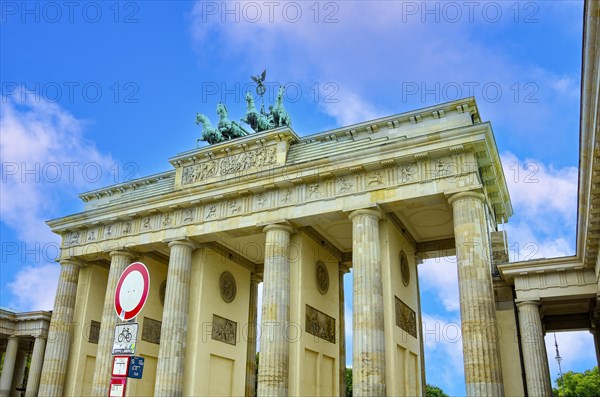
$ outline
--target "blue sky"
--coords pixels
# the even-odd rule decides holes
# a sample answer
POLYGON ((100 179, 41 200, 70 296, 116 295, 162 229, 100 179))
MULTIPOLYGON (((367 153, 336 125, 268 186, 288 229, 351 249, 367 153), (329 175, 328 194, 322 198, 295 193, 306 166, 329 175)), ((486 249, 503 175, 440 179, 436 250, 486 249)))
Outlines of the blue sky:
MULTIPOLYGON (((583 6, 582 1, 430 2, 371 1, 325 2, 66 2, 20 2, 2 1, 0 49, 2 159, 0 305, 22 310, 51 309, 59 267, 53 261, 58 243, 43 221, 82 210, 79 192, 170 169, 167 158, 194 147, 201 130, 193 123, 196 111, 215 117, 215 104, 225 100, 231 114, 242 116, 245 110, 243 95, 250 76, 267 68, 268 95, 279 83, 288 85, 286 109, 292 114, 295 131, 302 136, 355 122, 414 109, 471 95, 476 97, 482 119, 492 123, 516 214, 506 226, 513 260, 574 254, 577 187, 579 97, 583 6)), ((421 286, 425 321, 436 324, 459 322, 458 293, 453 259, 442 259, 421 265, 421 286)), ((464 395, 460 341, 450 340, 426 344, 427 380, 454 395, 464 395)), ((581 370, 593 366, 590 335, 584 333, 558 334, 564 370, 581 370)), ((346 293, 349 316, 352 294, 346 293)), ((346 276, 347 292, 352 283, 346 276)))

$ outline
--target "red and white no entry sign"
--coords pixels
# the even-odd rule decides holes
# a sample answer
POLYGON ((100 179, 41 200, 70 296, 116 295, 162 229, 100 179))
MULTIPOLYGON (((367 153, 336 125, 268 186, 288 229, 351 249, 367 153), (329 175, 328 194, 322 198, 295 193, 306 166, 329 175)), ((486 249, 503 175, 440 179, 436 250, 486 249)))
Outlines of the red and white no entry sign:
POLYGON ((150 278, 148 270, 144 264, 139 262, 134 262, 125 269, 122 273, 116 288, 114 301, 116 313, 122 321, 126 321, 136 317, 142 309, 147 299, 150 286, 150 278))

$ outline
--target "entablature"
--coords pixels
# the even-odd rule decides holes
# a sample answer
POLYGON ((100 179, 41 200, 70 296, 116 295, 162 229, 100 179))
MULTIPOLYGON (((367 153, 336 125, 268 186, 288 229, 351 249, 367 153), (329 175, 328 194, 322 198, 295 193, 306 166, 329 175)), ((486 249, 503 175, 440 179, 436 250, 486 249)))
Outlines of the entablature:
MULTIPOLYGON (((251 218, 264 223, 324 212, 339 211, 389 203, 429 195, 449 195, 461 191, 479 189, 485 193, 496 223, 504 222, 513 212, 490 123, 478 123, 410 137, 403 136, 353 139, 320 148, 321 143, 310 143, 315 147, 299 156, 297 146, 308 143, 299 141, 297 135, 287 127, 255 134, 234 141, 192 150, 169 160, 177 170, 158 175, 157 183, 165 183, 164 187, 147 196, 141 195, 129 200, 117 199, 106 205, 48 222, 53 231, 63 236, 63 247, 81 246, 160 233, 165 237, 204 234, 213 229, 213 222, 227 223, 235 227, 251 218)), ((106 190, 118 190, 118 186, 92 192, 87 196, 103 195, 106 190)))

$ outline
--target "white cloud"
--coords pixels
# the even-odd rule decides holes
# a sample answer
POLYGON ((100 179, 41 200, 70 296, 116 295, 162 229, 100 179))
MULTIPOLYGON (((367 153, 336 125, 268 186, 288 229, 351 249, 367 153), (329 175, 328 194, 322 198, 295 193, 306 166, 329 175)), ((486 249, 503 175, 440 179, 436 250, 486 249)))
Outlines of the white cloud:
MULTIPOLYGON (((285 14, 285 3, 279 3, 271 14, 267 6, 259 2, 260 17, 244 2, 213 2, 197 1, 190 16, 191 30, 200 58, 234 63, 246 73, 269 69, 268 80, 334 82, 339 89, 336 95, 339 104, 319 103, 320 108, 340 124, 368 119, 379 115, 378 110, 389 108, 396 112, 473 95, 477 98, 483 118, 511 125, 503 131, 512 138, 535 143, 537 138, 562 133, 557 127, 567 119, 564 112, 556 112, 553 108, 573 104, 572 93, 577 91, 577 76, 546 69, 549 65, 537 63, 532 58, 520 56, 524 44, 504 45, 505 35, 517 28, 544 29, 544 24, 514 25, 515 11, 506 4, 501 5, 503 17, 499 23, 490 23, 480 4, 471 20, 469 9, 463 6, 459 20, 453 21, 451 10, 439 3, 361 1, 334 3, 298 3, 302 16, 297 21, 291 22, 291 7, 285 14), (491 24, 495 30, 502 26, 500 41, 485 42, 491 24), (333 23, 324 23, 328 15, 333 16, 333 23), (409 91, 408 86, 417 88, 417 92, 409 91), (432 13, 425 9, 438 9, 432 13)), ((549 7, 540 5, 535 15, 539 18, 543 12, 564 15, 563 7, 549 7)), ((567 14, 571 19, 578 9, 570 6, 567 14)))
POLYGON ((36 100, 26 95, 27 101, 18 104, 11 98, 4 97, 0 117, 0 129, 2 133, 0 144, 0 155, 2 159, 2 198, 0 202, 0 219, 13 233, 2 235, 3 247, 19 247, 16 253, 3 255, 2 281, 12 293, 9 304, 19 310, 51 309, 58 279, 59 265, 50 263, 55 259, 49 255, 58 253, 59 237, 51 232, 45 222, 48 218, 61 215, 69 203, 75 202, 75 196, 82 191, 95 188, 107 183, 110 168, 114 163, 111 157, 98 151, 93 143, 86 140, 82 133, 85 122, 76 118, 57 104, 36 100))
POLYGON ((564 221, 574 223, 576 214, 577 202, 578 172, 577 167, 570 167, 556 168, 539 160, 531 159, 520 159, 509 151, 500 155, 513 206, 532 218, 536 218, 540 213, 555 212, 561 215, 564 221))
POLYGON ((555 168, 538 160, 530 159, 523 160, 509 152, 505 152, 501 157, 505 175, 511 198, 515 215, 509 221, 505 227, 509 242, 509 254, 512 261, 518 261, 541 258, 548 258, 574 255, 575 234, 577 207, 578 172, 576 167, 555 168))
POLYGON ((366 120, 374 119, 382 116, 381 112, 376 110, 372 105, 354 93, 345 92, 345 97, 343 102, 339 102, 325 103, 323 106, 327 114, 333 116, 339 125, 351 125, 366 120))
POLYGON ((7 287, 11 292, 15 298, 14 304, 19 308, 25 310, 52 310, 60 271, 60 266, 57 264, 45 264, 40 266, 27 266, 18 271, 13 281, 8 283, 7 287))
POLYGON ((71 198, 82 189, 87 189, 106 181, 110 167, 114 162, 110 156, 100 153, 93 144, 83 137, 82 132, 85 122, 76 118, 57 104, 30 99, 26 103, 18 104, 8 98, 3 98, 4 102, 0 116, 0 128, 2 132, 2 138, 0 142, 0 154, 2 158, 2 199, 0 205, 0 214, 3 222, 14 230, 20 239, 27 242, 36 242, 57 241, 44 222, 49 215, 56 212, 61 203, 62 196, 71 198))
POLYGON ((445 310, 449 312, 460 311, 457 266, 455 257, 443 257, 445 258, 429 259, 424 261, 418 268, 419 272, 420 284, 421 290, 425 291, 429 290, 435 293, 443 304, 445 310))

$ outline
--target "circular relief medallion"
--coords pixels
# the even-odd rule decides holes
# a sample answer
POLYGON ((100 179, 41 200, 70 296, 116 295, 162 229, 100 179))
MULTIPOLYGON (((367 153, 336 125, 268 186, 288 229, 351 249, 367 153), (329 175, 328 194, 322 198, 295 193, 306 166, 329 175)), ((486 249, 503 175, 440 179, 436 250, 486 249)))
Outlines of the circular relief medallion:
POLYGON ((408 286, 410 281, 410 270, 408 262, 406 255, 404 251, 400 251, 400 266, 402 281, 404 285, 404 286, 408 286))
POLYGON ((317 287, 320 293, 324 295, 328 292, 329 286, 329 276, 328 271, 325 265, 321 260, 316 263, 316 281, 317 287))
POLYGON ((219 282, 221 298, 227 303, 232 302, 235 298, 237 290, 235 279, 231 273, 226 271, 221 274, 219 282))
POLYGON ((167 281, 165 280, 160 284, 159 291, 159 298, 162 305, 164 306, 164 304, 166 293, 166 285, 167 281))

